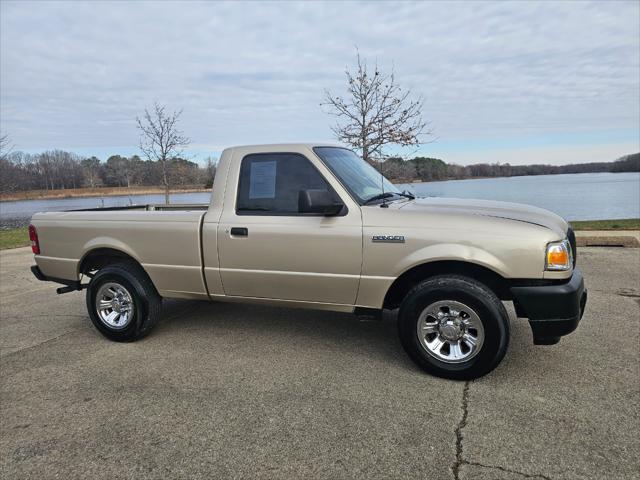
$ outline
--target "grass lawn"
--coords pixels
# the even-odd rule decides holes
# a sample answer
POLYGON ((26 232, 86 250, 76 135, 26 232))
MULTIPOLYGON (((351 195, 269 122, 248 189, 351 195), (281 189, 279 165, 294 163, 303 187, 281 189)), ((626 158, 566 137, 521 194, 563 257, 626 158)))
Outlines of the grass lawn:
POLYGON ((29 246, 30 244, 29 236, 27 227, 21 227, 23 228, 4 229, 0 230, 0 249, 6 249, 20 247, 29 246))
POLYGON ((635 218, 633 219, 609 220, 574 221, 570 222, 574 230, 640 230, 640 218, 635 218))

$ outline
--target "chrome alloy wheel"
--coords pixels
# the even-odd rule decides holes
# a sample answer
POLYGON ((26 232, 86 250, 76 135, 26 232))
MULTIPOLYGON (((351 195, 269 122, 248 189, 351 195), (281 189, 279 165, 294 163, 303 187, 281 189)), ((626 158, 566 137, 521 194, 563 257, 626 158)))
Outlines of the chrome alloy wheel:
POLYGON ((120 284, 113 282, 108 282, 100 287, 96 295, 95 305, 98 316, 103 323, 110 328, 119 330, 125 328, 130 322, 134 314, 134 302, 129 292, 120 284))
POLYGON ((420 343, 427 353, 439 360, 448 363, 459 363, 467 361, 474 357, 481 349, 484 339, 484 327, 477 313, 466 305, 456 301, 445 300, 430 304, 421 312, 417 324, 417 333, 420 343))

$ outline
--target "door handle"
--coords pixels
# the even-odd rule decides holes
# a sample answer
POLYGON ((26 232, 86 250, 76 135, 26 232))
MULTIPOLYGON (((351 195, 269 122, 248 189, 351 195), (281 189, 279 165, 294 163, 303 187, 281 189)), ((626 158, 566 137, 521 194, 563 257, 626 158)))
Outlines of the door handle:
POLYGON ((231 236, 244 236, 244 237, 248 236, 248 228, 244 227, 232 227, 230 231, 231 236))

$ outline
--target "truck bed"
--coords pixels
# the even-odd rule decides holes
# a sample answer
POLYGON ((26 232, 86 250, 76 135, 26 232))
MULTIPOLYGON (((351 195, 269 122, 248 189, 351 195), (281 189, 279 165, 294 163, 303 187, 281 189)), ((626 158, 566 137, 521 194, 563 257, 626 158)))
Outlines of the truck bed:
POLYGON ((66 210, 70 212, 93 211, 113 211, 126 210, 149 211, 187 211, 200 210, 207 211, 209 204, 133 204, 135 205, 106 207, 99 207, 82 209, 66 210))
POLYGON ((36 261, 45 275, 64 279, 77 280, 86 253, 98 249, 116 249, 129 256, 143 266, 161 295, 194 298, 208 298, 202 275, 200 231, 208 205, 196 204, 150 204, 118 207, 106 207, 57 212, 36 213, 31 220, 37 229, 41 245, 41 252, 36 261))

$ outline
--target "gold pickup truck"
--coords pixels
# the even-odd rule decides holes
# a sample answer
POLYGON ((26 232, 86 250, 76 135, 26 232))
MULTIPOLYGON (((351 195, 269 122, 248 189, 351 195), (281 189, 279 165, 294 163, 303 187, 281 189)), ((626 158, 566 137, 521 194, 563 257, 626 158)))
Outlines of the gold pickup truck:
POLYGON ((30 231, 36 265, 31 268, 37 279, 62 283, 59 293, 85 289, 88 313, 97 330, 113 341, 134 341, 148 334, 161 316, 162 297, 256 303, 380 315, 383 309, 397 310, 400 341, 410 357, 426 371, 449 379, 475 379, 495 368, 504 356, 509 342, 509 318, 503 302, 513 302, 517 316, 529 319, 535 344, 553 344, 576 328, 586 305, 586 291, 581 273, 576 267, 575 237, 567 222, 555 214, 530 206, 488 201, 433 198, 420 199, 399 190, 353 152, 341 147, 317 144, 284 144, 232 147, 222 153, 209 205, 150 205, 34 214, 30 231))

